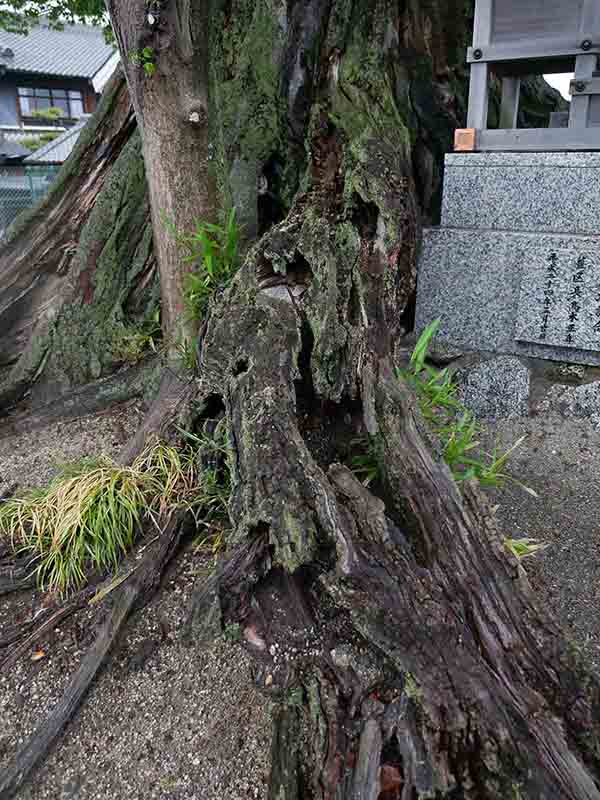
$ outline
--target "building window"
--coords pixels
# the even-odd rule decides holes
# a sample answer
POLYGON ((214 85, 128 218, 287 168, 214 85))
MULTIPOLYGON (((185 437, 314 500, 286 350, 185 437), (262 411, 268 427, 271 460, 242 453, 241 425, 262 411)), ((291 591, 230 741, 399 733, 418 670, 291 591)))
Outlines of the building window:
POLYGON ((64 117, 73 119, 81 117, 84 112, 82 91, 36 88, 25 88, 19 87, 18 92, 20 111, 22 117, 31 116, 33 112, 43 111, 52 108, 60 108, 64 117))

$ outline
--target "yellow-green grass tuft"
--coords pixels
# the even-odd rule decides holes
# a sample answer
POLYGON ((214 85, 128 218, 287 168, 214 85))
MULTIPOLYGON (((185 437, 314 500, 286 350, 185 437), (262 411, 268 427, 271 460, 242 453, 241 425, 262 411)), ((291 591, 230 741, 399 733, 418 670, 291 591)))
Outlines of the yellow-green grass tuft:
MULTIPOLYGON (((144 522, 183 507, 198 513, 200 508, 210 497, 209 485, 215 476, 200 474, 197 468, 197 455, 192 447, 176 448, 156 440, 129 466, 121 466, 107 459, 97 462, 82 463, 78 468, 71 467, 60 475, 46 488, 33 490, 21 497, 14 498, 0 506, 0 536, 8 538, 15 550, 33 555, 38 583, 44 588, 64 593, 82 586, 90 570, 102 572, 116 569, 121 559, 132 546, 144 522)), ((220 512, 228 497, 223 494, 220 512)))

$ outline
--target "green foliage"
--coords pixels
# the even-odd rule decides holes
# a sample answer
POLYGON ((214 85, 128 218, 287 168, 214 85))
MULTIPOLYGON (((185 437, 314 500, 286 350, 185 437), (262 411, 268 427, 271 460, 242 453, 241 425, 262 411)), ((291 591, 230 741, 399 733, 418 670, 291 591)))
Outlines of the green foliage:
POLYGON ((129 61, 134 65, 142 68, 147 77, 152 77, 156 71, 156 65, 154 59, 154 51, 152 47, 146 46, 141 50, 129 52, 129 61))
POLYGON ((404 676, 404 691, 407 696, 408 697, 415 702, 419 702, 422 698, 422 692, 415 679, 413 674, 407 671, 404 676))
MULTIPOLYGON (((457 400, 457 388, 448 369, 437 370, 426 363, 431 342, 440 327, 438 319, 425 328, 414 349, 407 369, 399 371, 399 377, 411 385, 415 391, 422 414, 441 444, 443 457, 457 482, 475 479, 483 486, 500 486, 507 480, 518 482, 504 471, 511 454, 519 447, 525 437, 521 437, 510 449, 501 454, 496 447, 491 453, 482 452, 478 436, 483 432, 471 413, 457 400)), ((523 486, 526 491, 535 496, 533 490, 523 486)))
POLYGON ((192 269, 184 275, 184 296, 187 313, 191 319, 200 319, 204 316, 210 300, 217 291, 228 286, 239 266, 239 250, 240 228, 236 221, 235 209, 231 209, 224 226, 205 222, 198 222, 193 233, 180 233, 171 222, 165 222, 176 239, 183 256, 183 263, 192 269))
POLYGON ((232 455, 227 432, 226 422, 223 418, 217 426, 212 437, 203 434, 199 435, 183 429, 178 429, 190 448, 197 454, 197 459, 202 465, 201 473, 203 490, 202 519, 197 519, 198 525, 205 528, 214 527, 215 523, 222 523, 227 516, 227 507, 231 490, 231 477, 230 464, 232 455))
POLYGON ((505 539, 504 543, 507 549, 520 561, 525 558, 532 556, 549 546, 546 544, 540 543, 538 539, 527 537, 518 539, 510 538, 505 539))
MULTIPOLYGON (((22 137, 17 140, 19 144, 34 152, 55 139, 60 135, 61 131, 52 132, 52 130, 35 135, 22 137)), ((45 109, 32 111, 30 116, 41 121, 51 124, 59 121, 63 115, 63 110, 57 107, 52 107, 45 109)))
POLYGON ((375 437, 371 437, 366 440, 363 439, 355 440, 354 444, 358 446, 362 451, 351 458, 351 469, 356 476, 360 478, 364 485, 367 486, 381 477, 381 442, 375 437))
POLYGON ((103 0, 5 0, 0 11, 0 28, 13 32, 25 34, 33 27, 39 23, 42 17, 48 20, 51 26, 58 29, 62 29, 66 23, 81 22, 103 26, 107 26, 107 17, 103 0))
POLYGON ((35 136, 30 136, 22 137, 17 140, 19 144, 33 152, 34 152, 55 139, 60 135, 60 131, 55 132, 45 132, 35 136))
POLYGON ((150 351, 157 353, 162 334, 160 319, 160 308, 157 308, 149 319, 145 320, 140 326, 120 326, 115 333, 112 344, 112 353, 117 360, 130 364, 136 363, 150 351))
POLYGON ((64 115, 63 109, 56 107, 49 107, 49 108, 31 111, 30 117, 50 122, 55 122, 61 119, 64 115))
POLYGON ((181 507, 193 513, 198 523, 207 526, 225 515, 229 492, 229 478, 223 479, 221 467, 217 480, 214 469, 200 470, 198 448, 207 445, 199 438, 194 447, 188 444, 180 449, 155 440, 130 466, 124 467, 108 459, 81 462, 67 467, 47 488, 32 490, 23 496, 11 499, 0 507, 0 536, 6 539, 15 550, 33 556, 38 583, 44 588, 65 592, 83 585, 89 568, 102 572, 116 569, 122 556, 130 549, 145 520, 167 515, 181 507))
POLYGON ((425 362, 430 348, 431 342, 438 331, 440 324, 440 320, 436 319, 425 328, 416 344, 410 359, 409 366, 412 373, 417 375, 421 373, 425 366, 425 362))
POLYGON ((183 338, 177 343, 176 348, 182 366, 186 371, 196 372, 198 369, 198 352, 196 343, 187 338, 183 338))

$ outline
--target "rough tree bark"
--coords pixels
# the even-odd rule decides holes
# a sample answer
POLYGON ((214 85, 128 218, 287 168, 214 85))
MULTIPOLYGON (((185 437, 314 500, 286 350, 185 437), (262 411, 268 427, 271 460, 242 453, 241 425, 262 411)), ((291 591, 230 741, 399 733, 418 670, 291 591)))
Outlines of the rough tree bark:
POLYGON ((124 325, 141 321, 158 303, 146 183, 139 135, 123 74, 119 69, 105 90, 99 109, 84 129, 75 149, 43 202, 19 218, 6 235, 0 249, 0 410, 5 411, 27 393, 33 394, 34 406, 54 399, 77 387, 111 373, 119 366, 118 337, 124 325))
POLYGON ((155 249, 160 275, 163 328, 173 351, 181 339, 187 339, 193 332, 192 323, 184 313, 181 260, 177 240, 169 228, 175 224, 180 231, 189 231, 195 228, 197 221, 213 221, 215 201, 213 184, 209 168, 208 71, 209 3, 203 2, 149 0, 108 0, 107 7, 118 43, 138 123, 141 129, 144 155, 150 194, 155 249))
MULTIPOLYGON (((226 415, 233 446, 232 532, 228 556, 217 575, 198 587, 186 635, 198 636, 207 617, 239 625, 245 645, 256 657, 263 683, 277 705, 270 798, 600 799, 599 683, 579 665, 560 633, 537 607, 516 562, 506 554, 490 511, 475 485, 460 493, 429 440, 410 392, 394 375, 394 348, 414 283, 421 220, 435 214, 442 156, 463 110, 462 68, 468 10, 462 0, 277 0, 215 2, 207 18, 200 1, 150 3, 162 27, 149 33, 146 5, 132 2, 111 5, 122 50, 152 45, 157 70, 150 79, 127 67, 137 113, 140 114, 155 222, 164 194, 167 213, 182 211, 186 221, 210 208, 213 184, 223 205, 236 204, 251 233, 265 233, 250 251, 232 287, 216 298, 199 338, 199 369, 190 424, 226 415), (345 465, 356 451, 356 438, 377 437, 382 478, 371 489, 362 485, 345 465), (167 155, 166 126, 175 126, 187 167, 196 140, 202 177, 212 145, 214 177, 199 187, 183 174, 178 185, 177 153, 167 155), (182 44, 199 41, 200 78, 190 95, 169 74, 174 64, 187 71, 194 60, 182 44), (182 116, 182 96, 198 102, 199 121, 182 116), (208 108, 208 134, 200 110, 208 108), (208 84, 204 83, 208 35, 208 84)), ((20 755, 4 784, 2 798, 11 796, 37 756, 35 746, 20 755)), ((173 292, 174 252, 156 235, 163 291, 173 292)), ((177 314, 177 296, 167 315, 177 314)))

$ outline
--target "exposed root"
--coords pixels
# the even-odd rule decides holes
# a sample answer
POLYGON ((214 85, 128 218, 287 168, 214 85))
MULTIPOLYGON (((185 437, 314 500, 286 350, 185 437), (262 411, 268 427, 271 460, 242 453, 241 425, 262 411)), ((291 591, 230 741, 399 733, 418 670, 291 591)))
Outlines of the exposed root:
MULTIPOLYGON (((410 393, 394 376, 390 362, 365 348, 360 378, 365 427, 381 438, 386 505, 340 464, 318 465, 297 424, 296 392, 303 317, 288 297, 259 294, 254 304, 238 303, 233 287, 228 314, 210 321, 202 354, 202 378, 225 399, 235 457, 231 508, 237 524, 233 542, 248 557, 247 543, 262 540, 267 546, 230 581, 227 566, 210 590, 211 603, 218 601, 224 628, 235 622, 259 666, 259 681, 286 706, 294 696, 301 722, 301 763, 296 767, 284 751, 278 754, 270 788, 272 798, 303 793, 324 800, 338 797, 377 798, 385 785, 402 798, 427 797, 505 800, 516 784, 530 800, 599 800, 600 764, 592 721, 600 711, 599 683, 589 676, 581 683, 578 668, 560 634, 535 606, 514 560, 509 557, 478 489, 467 486, 463 498, 445 465, 436 461, 421 433, 418 409, 410 393), (252 356, 244 373, 235 370, 242 348, 252 356)), ((283 710, 274 748, 289 748, 295 717, 283 710)), ((309 369, 320 370, 319 361, 312 358, 309 369)))
POLYGON ((0 596, 24 590, 36 585, 29 559, 21 559, 15 560, 12 554, 4 563, 0 560, 0 596))
POLYGON ((35 619, 23 626, 19 626, 16 630, 0 641, 0 648, 4 648, 10 644, 17 643, 0 663, 0 673, 8 670, 28 649, 32 645, 45 633, 85 606, 96 591, 96 587, 88 587, 80 592, 57 609, 44 614, 42 621, 35 619))
POLYGON ((157 588, 165 568, 176 550, 182 534, 182 516, 176 513, 166 522, 156 546, 148 550, 138 568, 112 593, 113 605, 102 625, 94 643, 83 659, 78 669, 69 682, 61 698, 47 720, 32 736, 0 776, 0 800, 8 800, 14 796, 32 770, 44 757, 80 705, 84 696, 102 667, 129 615, 136 607, 147 601, 157 588))
POLYGON ((159 389, 150 409, 144 418, 134 437, 127 443, 119 457, 120 464, 130 464, 143 451, 148 441, 153 435, 166 440, 170 440, 169 428, 173 425, 174 421, 188 412, 188 401, 193 392, 193 377, 181 375, 167 367, 163 372, 159 389))

